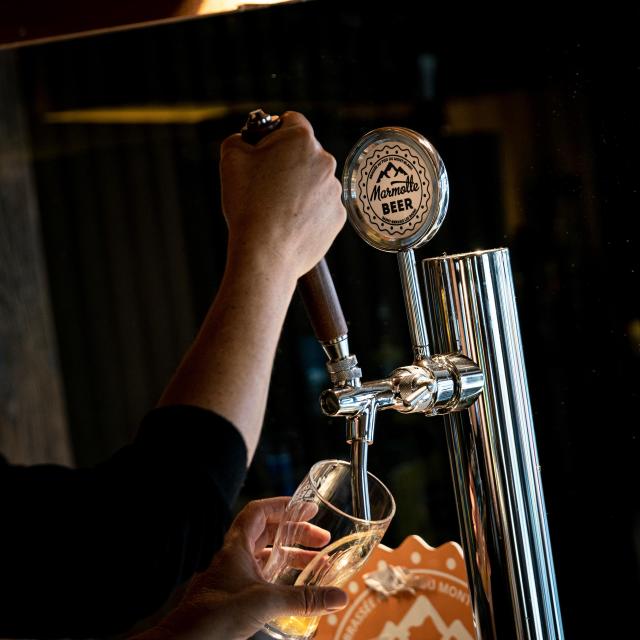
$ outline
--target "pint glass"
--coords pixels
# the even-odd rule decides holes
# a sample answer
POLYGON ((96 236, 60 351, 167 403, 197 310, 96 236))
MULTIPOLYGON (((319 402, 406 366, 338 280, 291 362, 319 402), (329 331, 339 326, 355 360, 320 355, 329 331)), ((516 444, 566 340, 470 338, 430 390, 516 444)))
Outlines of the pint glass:
MULTIPOLYGON (((277 531, 271 555, 264 569, 264 576, 269 582, 299 586, 343 586, 362 566, 371 552, 382 538, 395 512, 395 502, 390 492, 380 480, 368 473, 371 520, 354 517, 352 505, 351 464, 338 460, 325 460, 315 464, 299 486, 290 501, 277 531), (310 538, 327 543, 308 547, 310 538)), ((301 640, 311 638, 317 627, 320 617, 282 616, 265 624, 265 632, 279 640, 301 640)))

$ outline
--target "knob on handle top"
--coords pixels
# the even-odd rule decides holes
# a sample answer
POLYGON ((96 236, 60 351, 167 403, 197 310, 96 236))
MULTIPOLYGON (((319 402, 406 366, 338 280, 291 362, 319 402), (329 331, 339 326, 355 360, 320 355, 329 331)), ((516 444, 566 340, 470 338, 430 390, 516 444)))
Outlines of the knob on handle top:
POLYGON ((257 144, 264 137, 281 126, 282 122, 279 116, 268 114, 261 109, 256 109, 250 113, 244 126, 241 131, 242 139, 246 142, 253 145, 257 144))

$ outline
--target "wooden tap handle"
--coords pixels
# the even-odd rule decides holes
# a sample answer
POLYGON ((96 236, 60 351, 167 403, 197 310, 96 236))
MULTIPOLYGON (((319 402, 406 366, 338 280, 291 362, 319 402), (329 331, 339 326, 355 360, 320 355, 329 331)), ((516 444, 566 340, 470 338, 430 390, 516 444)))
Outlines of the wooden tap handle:
POLYGON ((316 337, 321 343, 328 343, 335 342, 339 337, 347 335, 348 331, 343 312, 337 295, 332 277, 324 257, 314 268, 302 276, 298 281, 298 290, 303 300, 308 316, 316 337))

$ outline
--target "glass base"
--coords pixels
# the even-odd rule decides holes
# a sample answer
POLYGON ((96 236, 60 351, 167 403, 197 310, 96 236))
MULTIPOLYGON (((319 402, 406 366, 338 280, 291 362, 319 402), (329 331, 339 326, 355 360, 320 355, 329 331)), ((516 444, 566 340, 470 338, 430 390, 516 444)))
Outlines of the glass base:
POLYGON ((273 624, 277 621, 275 620, 265 624, 262 630, 264 633, 277 640, 310 640, 315 634, 319 621, 318 617, 286 617, 283 619, 277 619, 278 621, 282 620, 283 624, 273 624))
POLYGON ((300 636, 296 637, 284 633, 280 630, 266 623, 263 628, 262 631, 269 636, 278 640, 298 640, 300 636))
POLYGON ((263 628, 262 632, 269 636, 278 640, 289 640, 289 636, 284 634, 279 630, 266 623, 263 628))

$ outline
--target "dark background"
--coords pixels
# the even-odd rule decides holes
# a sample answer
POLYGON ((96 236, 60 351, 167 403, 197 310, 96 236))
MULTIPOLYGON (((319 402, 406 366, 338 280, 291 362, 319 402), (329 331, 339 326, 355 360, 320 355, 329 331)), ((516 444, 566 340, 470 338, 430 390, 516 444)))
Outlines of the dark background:
MULTIPOLYGON (((310 119, 321 142, 342 163, 356 139, 376 126, 408 126, 428 136, 444 158, 451 184, 449 215, 437 237, 417 257, 507 246, 511 251, 544 487, 566 637, 631 637, 638 599, 639 554, 637 373, 640 331, 637 272, 639 59, 635 12, 579 15, 539 9, 510 14, 395 6, 380 11, 366 4, 314 1, 21 49, 19 57, 20 78, 28 110, 45 251, 76 464, 94 465, 130 439, 145 411, 152 407, 195 332, 215 292, 224 264, 226 231, 220 211, 217 163, 220 140, 241 128, 249 108, 301 110, 310 119), (96 122, 96 107, 106 110, 101 123, 96 122)), ((323 355, 310 332, 299 300, 291 306, 278 351, 264 434, 240 500, 290 492, 313 461, 347 455, 343 423, 322 417, 316 398, 327 383, 323 355)), ((380 415, 369 468, 389 484, 399 508, 385 542, 393 547, 414 532, 433 545, 459 538, 442 421, 387 413, 380 415)), ((350 341, 367 379, 377 378, 412 359, 395 257, 370 249, 346 226, 327 256, 350 328, 350 341)))

